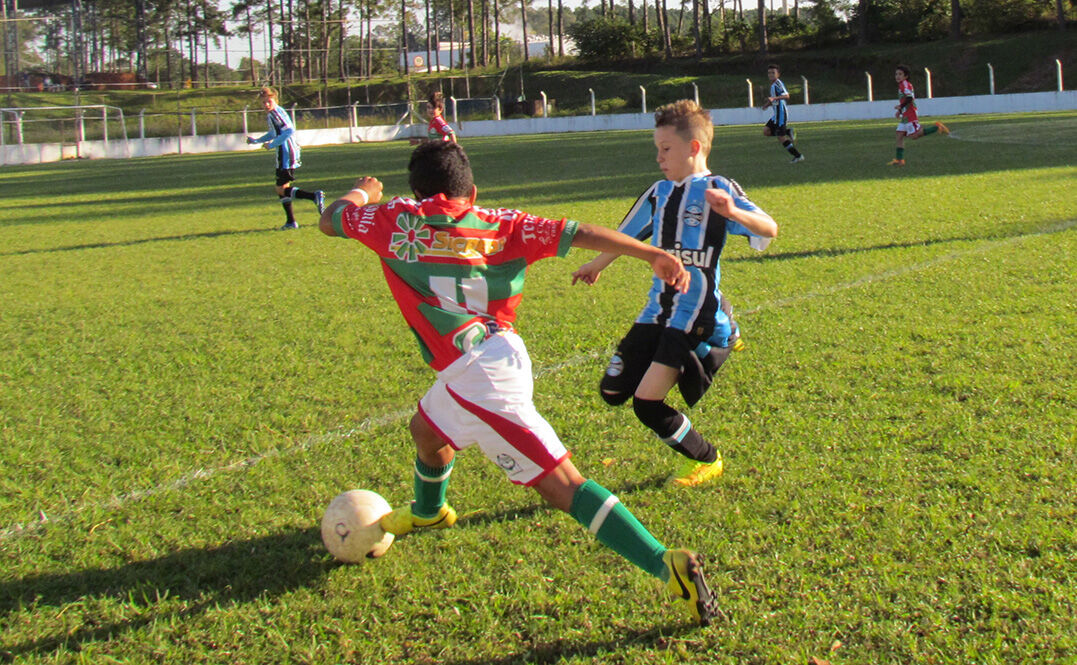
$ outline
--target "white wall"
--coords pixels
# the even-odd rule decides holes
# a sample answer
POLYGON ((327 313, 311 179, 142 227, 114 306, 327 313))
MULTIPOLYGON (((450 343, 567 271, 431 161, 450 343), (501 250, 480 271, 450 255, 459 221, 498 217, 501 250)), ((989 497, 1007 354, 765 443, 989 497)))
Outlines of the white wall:
MULTIPOLYGON (((247 146, 243 133, 190 137, 172 137, 102 141, 83 141, 77 148, 72 144, 36 144, 6 145, 0 148, 0 165, 50 162, 77 157, 93 159, 142 157, 149 156, 246 150, 259 150, 261 146, 247 146)), ((653 113, 630 113, 605 115, 472 121, 458 122, 456 129, 460 138, 487 136, 617 130, 645 130, 653 127, 653 113)), ((1051 92, 918 99, 918 108, 921 116, 930 117, 969 114, 1077 110, 1077 91, 1055 91, 1051 92)), ((305 146, 385 141, 425 136, 426 125, 388 125, 384 126, 298 130, 296 135, 300 145, 305 146)), ((790 123, 893 118, 895 99, 873 101, 788 106, 790 123)), ((764 124, 771 115, 771 111, 745 107, 713 110, 710 115, 716 125, 764 124)))

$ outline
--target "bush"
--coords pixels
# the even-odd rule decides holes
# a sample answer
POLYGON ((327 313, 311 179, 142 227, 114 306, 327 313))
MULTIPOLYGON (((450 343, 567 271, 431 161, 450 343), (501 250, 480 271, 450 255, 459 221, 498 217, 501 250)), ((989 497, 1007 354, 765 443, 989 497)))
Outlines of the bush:
POLYGON ((567 32, 575 41, 580 57, 587 60, 610 59, 622 59, 644 54, 645 49, 645 37, 640 28, 620 19, 595 18, 578 22, 568 28, 567 32))

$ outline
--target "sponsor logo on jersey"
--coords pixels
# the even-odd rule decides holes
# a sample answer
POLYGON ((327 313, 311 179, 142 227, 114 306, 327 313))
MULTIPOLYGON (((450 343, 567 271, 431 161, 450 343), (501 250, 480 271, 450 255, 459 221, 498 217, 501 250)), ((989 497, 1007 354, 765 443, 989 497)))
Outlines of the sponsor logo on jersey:
POLYGON ((695 203, 691 203, 685 206, 683 221, 685 225, 691 227, 696 227, 700 225, 704 218, 704 211, 703 207, 695 203))
POLYGON ((521 238, 526 242, 536 241, 543 245, 550 245, 556 242, 560 232, 559 226, 546 220, 542 220, 532 215, 526 215, 521 222, 522 226, 521 238))
POLYGON ((426 249, 427 254, 433 256, 474 260, 500 252, 504 248, 505 240, 500 238, 489 238, 454 236, 447 231, 434 231, 433 236, 433 241, 426 249))
POLYGON ((705 250, 699 249, 683 249, 680 243, 676 243, 673 249, 661 248, 679 258, 686 267, 713 268, 717 266, 717 258, 715 254, 713 245, 705 250))

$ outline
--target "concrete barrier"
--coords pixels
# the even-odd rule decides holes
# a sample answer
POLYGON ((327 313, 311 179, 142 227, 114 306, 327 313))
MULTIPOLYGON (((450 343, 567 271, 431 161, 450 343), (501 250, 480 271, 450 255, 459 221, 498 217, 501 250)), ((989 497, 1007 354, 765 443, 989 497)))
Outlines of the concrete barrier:
MULTIPOLYGON (((171 137, 101 141, 84 141, 77 145, 66 143, 5 145, 0 150, 0 164, 31 164, 57 161, 75 156, 91 159, 144 157, 172 154, 188 154, 263 149, 259 146, 247 146, 244 134, 222 134, 218 135, 171 137)), ((530 134, 584 132, 619 130, 645 130, 653 128, 653 116, 650 112, 544 118, 521 118, 459 122, 456 128, 459 138, 530 134)), ((932 98, 917 100, 921 116, 931 117, 979 114, 1077 110, 1077 91, 1051 91, 1032 93, 932 98)), ((301 146, 331 145, 361 142, 380 142, 425 136, 425 125, 388 125, 378 126, 297 130, 296 137, 301 146)), ((895 100, 788 105, 791 123, 861 120, 893 118, 895 100)), ((769 110, 745 107, 715 109, 710 112, 715 126, 764 124, 771 115, 769 110)))

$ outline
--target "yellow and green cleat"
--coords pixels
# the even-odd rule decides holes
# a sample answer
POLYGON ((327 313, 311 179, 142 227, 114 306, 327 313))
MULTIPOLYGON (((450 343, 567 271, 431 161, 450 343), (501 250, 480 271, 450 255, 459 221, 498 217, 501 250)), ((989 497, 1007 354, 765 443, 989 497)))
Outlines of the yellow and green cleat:
POLYGON ((411 504, 399 507, 393 510, 380 518, 379 523, 383 530, 396 536, 401 536, 408 533, 417 528, 442 529, 451 527, 457 522, 457 512, 446 502, 441 507, 437 515, 427 518, 420 517, 413 515, 411 504))
POLYGON ((723 462, 719 452, 715 462, 707 463, 688 459, 682 466, 671 478, 671 482, 684 486, 690 487, 697 486, 720 477, 723 472, 723 462))
POLYGON ((707 626, 719 612, 716 599, 707 584, 702 571, 700 556, 688 550, 666 550, 663 556, 663 560, 669 571, 667 588, 675 597, 689 602, 691 615, 702 626, 707 626))

